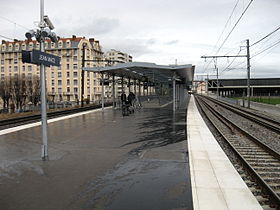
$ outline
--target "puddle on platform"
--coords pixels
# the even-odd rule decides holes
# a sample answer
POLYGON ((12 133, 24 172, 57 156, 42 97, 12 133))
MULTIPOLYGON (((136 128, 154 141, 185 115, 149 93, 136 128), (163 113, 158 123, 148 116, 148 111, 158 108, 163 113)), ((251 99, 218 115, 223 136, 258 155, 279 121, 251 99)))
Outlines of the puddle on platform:
POLYGON ((141 210, 146 209, 161 210, 179 208, 188 209, 192 209, 191 192, 190 193, 191 187, 186 185, 189 178, 186 174, 186 162, 160 161, 145 161, 138 159, 131 159, 126 162, 117 166, 115 169, 101 177, 100 179, 88 184, 86 189, 80 194, 80 200, 84 200, 83 209, 106 209, 110 210, 121 209, 126 209, 141 210))

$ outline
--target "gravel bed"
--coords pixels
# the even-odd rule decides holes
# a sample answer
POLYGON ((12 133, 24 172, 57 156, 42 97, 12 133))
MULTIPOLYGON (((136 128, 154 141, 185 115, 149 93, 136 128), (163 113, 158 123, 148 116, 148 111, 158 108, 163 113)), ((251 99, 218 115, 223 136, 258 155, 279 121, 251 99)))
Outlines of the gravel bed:
POLYGON ((224 116, 225 116, 237 125, 241 127, 254 137, 258 139, 271 148, 273 148, 276 152, 280 153, 280 134, 262 126, 246 118, 239 115, 220 106, 211 101, 207 100, 207 104, 208 103, 217 110, 224 116))

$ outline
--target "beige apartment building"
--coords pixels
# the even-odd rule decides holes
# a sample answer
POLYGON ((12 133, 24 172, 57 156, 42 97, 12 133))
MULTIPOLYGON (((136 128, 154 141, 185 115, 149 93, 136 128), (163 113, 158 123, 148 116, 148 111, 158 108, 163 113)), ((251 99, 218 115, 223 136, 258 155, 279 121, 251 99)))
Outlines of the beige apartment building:
MULTIPOLYGON (((71 38, 61 38, 56 44, 47 39, 45 42, 45 52, 61 57, 61 66, 57 67, 52 66, 50 67, 46 67, 47 91, 49 101, 81 101, 82 62, 83 50, 83 46, 85 46, 85 60, 95 60, 94 62, 86 61, 85 66, 89 67, 100 66, 104 66, 104 54, 99 41, 92 38, 88 39, 84 37, 77 37, 73 35, 71 38)), ((15 40, 14 42, 2 41, 0 48, 0 79, 3 79, 8 76, 15 76, 20 75, 23 77, 30 77, 40 74, 39 66, 34 64, 24 63, 22 62, 21 53, 22 50, 30 51, 34 49, 39 50, 39 43, 36 41, 19 41, 15 40)), ((84 72, 84 99, 85 99, 95 102, 99 102, 101 99, 100 73, 84 72)))

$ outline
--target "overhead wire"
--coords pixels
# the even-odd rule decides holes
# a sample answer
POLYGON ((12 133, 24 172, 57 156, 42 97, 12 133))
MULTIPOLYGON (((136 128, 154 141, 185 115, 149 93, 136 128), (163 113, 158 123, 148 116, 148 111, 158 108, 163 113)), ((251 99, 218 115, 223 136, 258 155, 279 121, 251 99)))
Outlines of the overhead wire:
MULTIPOLYGON (((233 9, 228 19, 227 20, 227 21, 217 41, 216 40, 216 44, 214 46, 212 51, 210 52, 213 53, 217 46, 217 45, 219 42, 222 36, 223 35, 226 28, 231 19, 232 16, 235 10, 236 9, 239 2, 239 0, 237 0, 233 9)), ((210 63, 214 60, 212 59, 211 59, 208 64, 206 68, 205 67, 206 63, 205 61, 203 68, 205 73, 205 70, 209 67, 210 63)))
POLYGON ((279 44, 280 44, 280 40, 278 40, 278 41, 268 47, 261 51, 257 53, 252 56, 251 55, 251 59, 257 56, 270 49, 274 47, 279 44))
POLYGON ((251 47, 259 43, 270 36, 276 32, 280 29, 280 26, 278 27, 274 30, 259 40, 249 46, 251 47))
POLYGON ((244 11, 243 11, 241 15, 237 21, 234 25, 233 27, 223 42, 219 48, 216 53, 217 54, 223 46, 231 34, 238 24, 246 12, 253 1, 254 0, 250 0, 249 4, 247 6, 244 11))
POLYGON ((0 17, 0 18, 9 22, 18 26, 19 26, 24 29, 29 30, 30 30, 30 29, 26 27, 11 20, 5 17, 1 16, 0 17))
MULTIPOLYGON (((228 64, 227 67, 226 67, 220 72, 222 73, 228 69, 229 69, 229 68, 237 58, 238 57, 234 57, 232 61, 230 61, 232 62, 228 64)), ((236 56, 239 56, 242 50, 241 47, 240 49, 236 56)))
MULTIPOLYGON (((250 1, 243 12, 242 13, 241 15, 236 22, 226 37, 216 52, 216 54, 219 52, 226 42, 236 27, 246 12, 250 6, 252 4, 253 0, 250 0, 250 1)), ((213 60, 212 58, 211 60, 208 64, 204 71, 205 72, 208 68, 210 64, 213 60)))
POLYGON ((6 36, 0 35, 0 37, 5 38, 3 39, 15 40, 11 38, 6 36))
POLYGON ((230 21, 233 14, 235 10, 236 9, 239 2, 239 0, 237 0, 237 1, 228 19, 219 37, 213 49, 213 52, 219 42, 227 26, 230 21))

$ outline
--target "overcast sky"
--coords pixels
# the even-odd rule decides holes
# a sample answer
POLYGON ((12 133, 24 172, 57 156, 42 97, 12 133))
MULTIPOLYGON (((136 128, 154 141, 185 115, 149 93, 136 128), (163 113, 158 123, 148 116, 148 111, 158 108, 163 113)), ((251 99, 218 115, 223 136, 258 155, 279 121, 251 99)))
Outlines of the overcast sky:
MULTIPOLYGON (((45 12, 50 18, 55 26, 55 32, 62 37, 71 37, 73 34, 99 40, 104 50, 114 49, 123 51, 132 55, 134 61, 153 62, 160 64, 174 64, 176 59, 178 64, 192 64, 196 66, 196 74, 215 74, 213 61, 208 65, 211 59, 206 62, 199 57, 203 55, 214 55, 244 10, 251 0, 239 0, 235 10, 217 45, 216 44, 235 5, 238 0, 126 0, 81 0, 77 1, 71 0, 45 0, 45 12)), ((251 44, 255 42, 275 29, 280 25, 280 0, 254 0, 245 14, 229 38, 217 55, 235 55, 239 52, 240 46, 246 46, 244 40, 249 39, 251 44)), ((40 0, 31 0, 27 1, 19 0, 0 0, 1 9, 0 16, 0 35, 10 38, 24 39, 25 29, 20 26, 24 26, 30 29, 35 28, 40 14, 40 0), (16 23, 8 22, 5 18, 16 23)), ((251 59, 252 77, 280 77, 280 44, 251 59)), ((246 78, 246 58, 237 58, 232 64, 232 59, 218 59, 217 64, 221 72, 221 77, 228 78, 246 78), (225 67, 231 63, 234 68, 224 71, 225 67)), ((280 30, 268 39, 250 48, 252 56, 280 40, 280 30)), ((240 55, 246 54, 246 49, 242 48, 240 55)), ((197 80, 203 76, 196 76, 197 80)))

